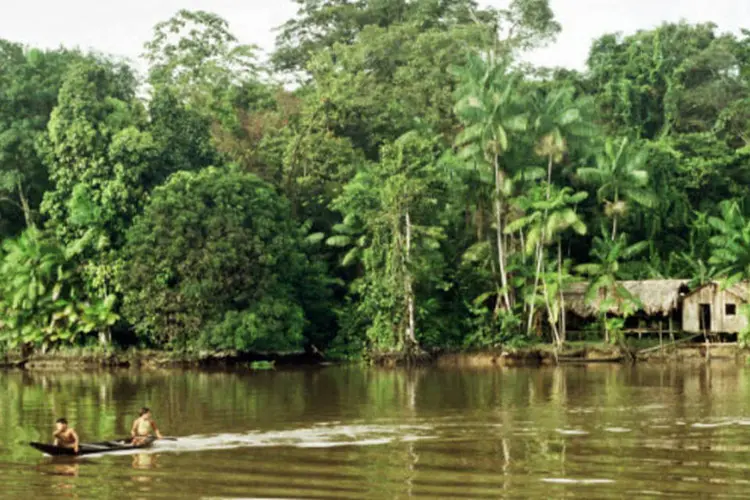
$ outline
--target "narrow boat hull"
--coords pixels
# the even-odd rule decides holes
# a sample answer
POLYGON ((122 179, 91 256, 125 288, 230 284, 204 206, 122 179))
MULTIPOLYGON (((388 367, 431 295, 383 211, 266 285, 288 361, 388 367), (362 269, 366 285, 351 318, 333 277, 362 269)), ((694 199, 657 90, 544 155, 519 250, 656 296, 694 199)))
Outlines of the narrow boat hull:
POLYGON ((133 446, 130 438, 118 440, 93 443, 80 443, 78 454, 72 448, 35 442, 29 442, 30 446, 50 456, 78 456, 101 453, 147 448, 153 444, 155 438, 151 437, 141 444, 133 446))

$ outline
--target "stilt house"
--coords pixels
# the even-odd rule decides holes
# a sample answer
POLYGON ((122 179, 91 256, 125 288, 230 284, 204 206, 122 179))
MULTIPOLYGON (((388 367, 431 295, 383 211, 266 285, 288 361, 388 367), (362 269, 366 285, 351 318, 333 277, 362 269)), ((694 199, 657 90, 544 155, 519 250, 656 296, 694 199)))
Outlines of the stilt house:
MULTIPOLYGON (((712 282, 701 286, 691 291, 688 286, 688 280, 642 280, 640 281, 622 281, 618 283, 631 294, 638 304, 635 312, 626 319, 625 330, 634 333, 673 331, 683 331, 689 333, 738 333, 748 325, 746 315, 741 314, 740 307, 750 302, 750 283, 742 283, 729 287, 724 287, 718 282, 712 282)), ((599 296, 592 301, 585 300, 588 283, 580 282, 570 285, 564 295, 567 318, 566 322, 572 332, 597 317, 603 297, 599 296)), ((612 304, 606 313, 611 316, 622 316, 617 304, 612 304)))
POLYGON ((748 303, 748 293, 750 289, 747 283, 742 283, 728 287, 723 287, 717 282, 713 282, 704 285, 692 291, 683 298, 682 307, 682 330, 691 333, 738 333, 747 326, 747 316, 740 313, 740 307, 748 303))

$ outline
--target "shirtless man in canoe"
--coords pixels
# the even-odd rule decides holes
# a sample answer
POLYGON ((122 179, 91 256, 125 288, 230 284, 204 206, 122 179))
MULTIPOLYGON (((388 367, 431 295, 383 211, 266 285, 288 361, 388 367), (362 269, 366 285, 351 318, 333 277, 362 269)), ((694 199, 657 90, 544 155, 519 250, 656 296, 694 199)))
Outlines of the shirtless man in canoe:
POLYGON ((155 435, 156 438, 161 439, 162 437, 156 423, 152 418, 150 409, 147 406, 140 409, 140 416, 134 420, 131 430, 132 444, 135 446, 139 445, 146 441, 150 436, 155 435))
POLYGON ((60 418, 56 421, 55 430, 53 434, 54 440, 54 445, 57 446, 71 448, 78 454, 79 448, 79 439, 77 434, 73 428, 68 426, 68 421, 64 418, 60 418))

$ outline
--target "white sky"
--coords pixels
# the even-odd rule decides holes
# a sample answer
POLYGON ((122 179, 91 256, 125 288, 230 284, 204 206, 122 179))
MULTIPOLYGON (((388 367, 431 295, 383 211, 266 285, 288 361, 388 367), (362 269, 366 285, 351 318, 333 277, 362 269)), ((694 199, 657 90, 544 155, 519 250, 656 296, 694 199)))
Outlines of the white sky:
MULTIPOLYGON (((136 60, 142 51, 143 43, 150 38, 153 25, 169 18, 180 8, 213 11, 228 20, 232 31, 243 42, 256 44, 267 51, 272 50, 275 37, 273 29, 294 15, 298 6, 289 0, 0 0, 0 37, 38 47, 53 48, 61 45, 95 50, 136 60)), ((561 66, 583 69, 591 41, 604 33, 620 31, 626 33, 654 27, 664 21, 715 22, 722 31, 738 31, 742 27, 750 29, 750 0, 551 0, 551 5, 563 29, 556 44, 528 56, 530 62, 547 66, 561 66)), ((480 0, 483 5, 507 6, 508 0, 480 0)))

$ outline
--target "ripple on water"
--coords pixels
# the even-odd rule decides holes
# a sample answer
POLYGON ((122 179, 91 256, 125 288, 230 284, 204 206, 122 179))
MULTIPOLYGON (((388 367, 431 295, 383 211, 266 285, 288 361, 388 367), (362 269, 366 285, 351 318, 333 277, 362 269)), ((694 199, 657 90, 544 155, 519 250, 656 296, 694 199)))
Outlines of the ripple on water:
POLYGON ((586 431, 581 430, 577 429, 559 429, 559 428, 555 430, 560 434, 565 435, 578 436, 583 435, 587 435, 590 434, 586 431))
POLYGON ((690 427, 697 428, 714 428, 728 426, 732 425, 736 422, 732 421, 721 421, 719 422, 707 423, 699 422, 693 423, 690 427))
POLYGON ((611 484, 616 482, 611 479, 584 479, 562 478, 542 478, 541 481, 546 483, 559 484, 611 484))

